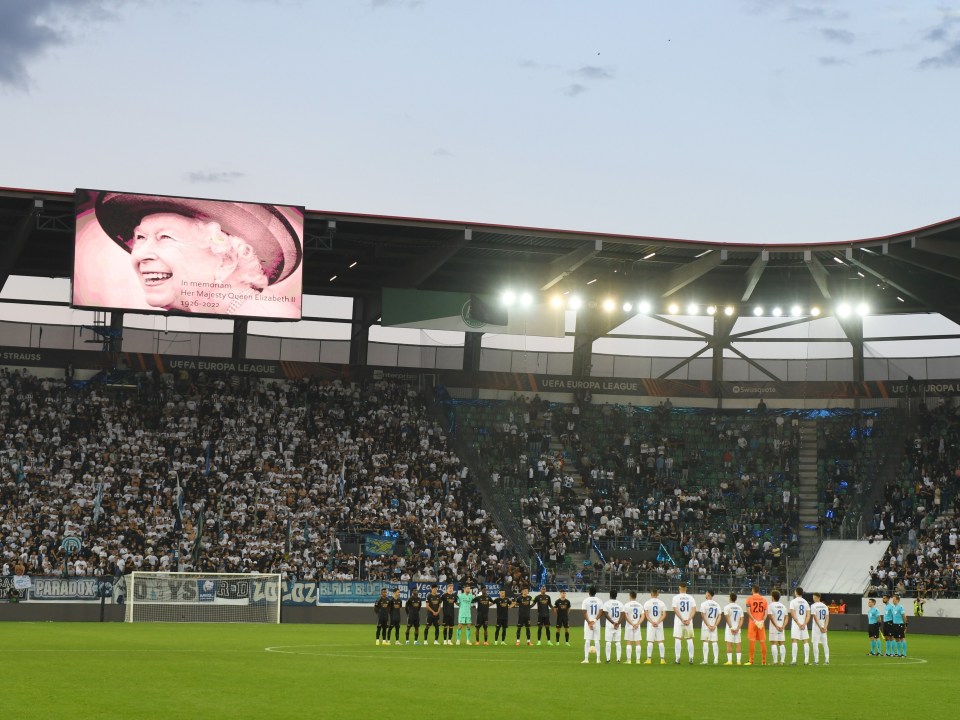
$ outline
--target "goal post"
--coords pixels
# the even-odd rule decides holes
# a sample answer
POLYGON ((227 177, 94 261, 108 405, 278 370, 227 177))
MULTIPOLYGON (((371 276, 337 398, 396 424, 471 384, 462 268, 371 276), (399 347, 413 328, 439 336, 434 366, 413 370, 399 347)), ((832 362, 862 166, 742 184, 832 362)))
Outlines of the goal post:
POLYGON ((127 622, 193 622, 216 623, 280 623, 281 576, 277 574, 246 574, 163 572, 134 572, 125 577, 127 584, 125 618, 127 622))

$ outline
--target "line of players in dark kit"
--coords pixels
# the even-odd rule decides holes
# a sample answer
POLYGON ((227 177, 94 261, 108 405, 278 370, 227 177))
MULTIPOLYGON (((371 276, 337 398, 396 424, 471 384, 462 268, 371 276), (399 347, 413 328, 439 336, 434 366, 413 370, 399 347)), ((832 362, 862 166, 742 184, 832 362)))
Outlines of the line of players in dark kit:
POLYGON ((494 645, 506 645, 510 608, 518 608, 515 645, 521 646, 521 633, 525 629, 526 645, 533 645, 531 634, 532 614, 536 611, 537 633, 536 645, 542 645, 545 632, 547 646, 561 646, 561 630, 565 644, 570 646, 569 613, 571 605, 564 590, 560 592, 560 597, 554 601, 542 586, 539 594, 533 596, 525 586, 519 594, 509 599, 502 588, 495 598, 488 593, 482 584, 475 595, 470 585, 465 585, 460 593, 454 593, 454 584, 448 584, 444 593, 440 594, 438 585, 432 585, 429 595, 420 597, 415 587, 406 602, 401 599, 399 589, 395 589, 391 596, 386 588, 381 590, 381 595, 374 604, 374 610, 377 615, 376 645, 389 645, 392 633, 395 645, 400 645, 401 609, 406 611, 406 628, 404 644, 411 645, 411 630, 413 630, 413 645, 429 645, 430 627, 434 628, 434 645, 439 645, 442 628, 444 645, 461 644, 461 630, 466 628, 466 644, 471 646, 470 633, 471 626, 476 632, 476 646, 489 645, 488 625, 490 609, 495 609, 494 645), (421 608, 425 609, 426 618, 422 643, 420 642, 421 608), (555 625, 555 643, 551 638, 551 629, 555 625), (471 609, 476 605, 476 617, 472 618, 471 609), (456 628, 456 643, 453 635, 456 628))

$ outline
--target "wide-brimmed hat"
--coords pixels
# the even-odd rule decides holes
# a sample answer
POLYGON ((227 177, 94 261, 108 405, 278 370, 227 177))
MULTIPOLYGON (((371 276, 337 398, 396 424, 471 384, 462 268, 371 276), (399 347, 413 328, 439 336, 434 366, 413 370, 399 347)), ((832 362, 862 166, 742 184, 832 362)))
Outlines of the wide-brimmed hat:
POLYGON ((107 236, 128 252, 134 228, 148 215, 163 213, 175 213, 208 222, 217 222, 227 234, 241 238, 249 244, 260 260, 270 284, 283 280, 296 270, 302 260, 302 245, 299 237, 287 218, 275 207, 270 205, 135 194, 106 192, 99 195, 95 207, 96 217, 107 236))

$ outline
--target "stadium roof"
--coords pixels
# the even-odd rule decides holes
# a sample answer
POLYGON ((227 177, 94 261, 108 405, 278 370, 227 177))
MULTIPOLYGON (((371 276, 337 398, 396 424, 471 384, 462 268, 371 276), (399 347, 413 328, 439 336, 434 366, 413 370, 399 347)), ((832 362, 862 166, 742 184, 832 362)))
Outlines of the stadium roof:
MULTIPOLYGON (((510 226, 470 222, 308 211, 305 231, 304 292, 319 295, 374 295, 385 287, 496 293, 507 287, 543 292, 573 290, 595 297, 610 295, 620 298, 740 305, 827 306, 840 302, 866 302, 873 314, 936 312, 960 323, 960 294, 954 290, 960 278, 960 218, 881 237, 803 245, 715 243, 677 239, 510 226)), ((10 275, 70 278, 72 269, 74 217, 72 193, 0 188, 0 288, 10 275)))

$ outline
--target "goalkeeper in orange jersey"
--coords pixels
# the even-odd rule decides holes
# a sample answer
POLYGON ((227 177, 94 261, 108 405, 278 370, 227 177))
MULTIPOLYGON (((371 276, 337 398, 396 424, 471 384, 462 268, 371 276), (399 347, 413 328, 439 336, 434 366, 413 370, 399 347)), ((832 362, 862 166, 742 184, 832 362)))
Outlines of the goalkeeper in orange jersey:
POLYGON ((766 665, 766 639, 765 622, 768 609, 768 601, 759 594, 759 586, 755 584, 752 588, 752 595, 747 598, 746 602, 747 614, 749 621, 748 629, 749 659, 747 665, 754 664, 756 641, 760 642, 762 664, 766 665))

